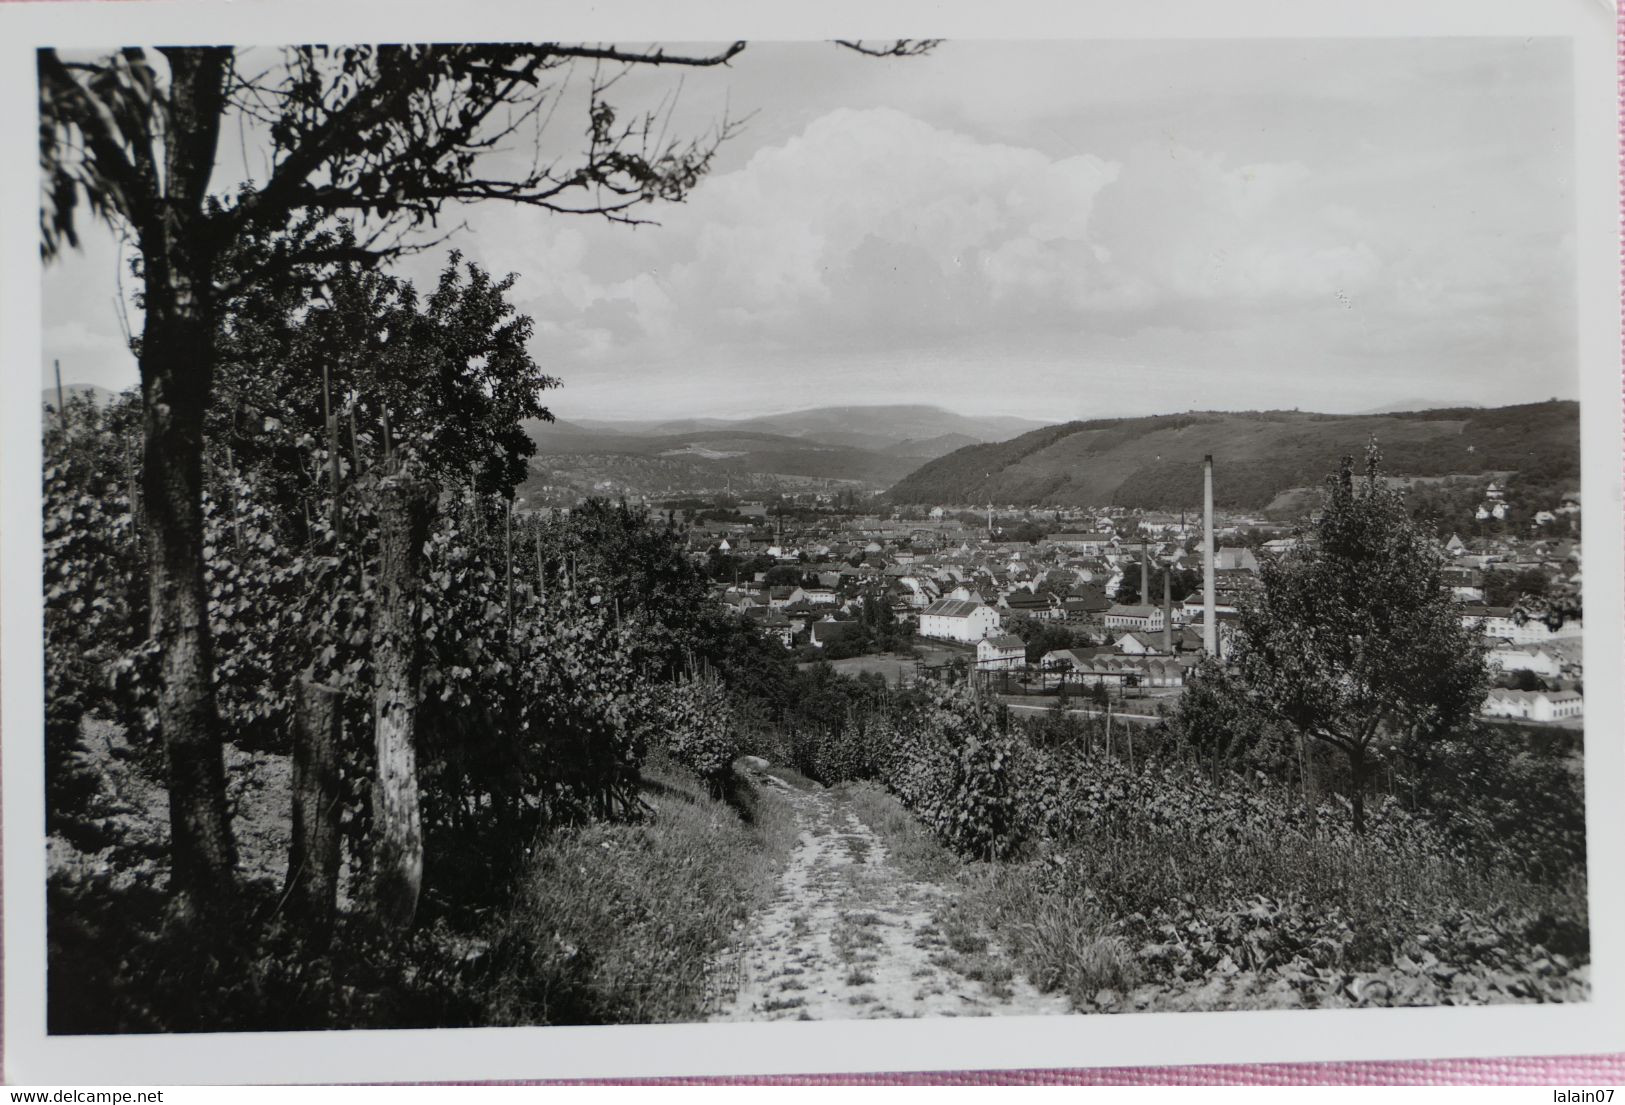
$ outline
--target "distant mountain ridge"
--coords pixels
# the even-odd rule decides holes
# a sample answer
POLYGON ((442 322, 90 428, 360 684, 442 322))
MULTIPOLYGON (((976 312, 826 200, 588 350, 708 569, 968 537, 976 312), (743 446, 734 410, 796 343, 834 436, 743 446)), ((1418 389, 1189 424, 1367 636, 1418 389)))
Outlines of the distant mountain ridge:
POLYGON ((573 420, 574 425, 586 430, 644 435, 686 434, 714 430, 758 432, 816 439, 828 444, 855 444, 861 447, 882 447, 908 440, 924 440, 957 433, 978 442, 1000 441, 1050 424, 1042 421, 1002 415, 966 416, 930 404, 823 407, 741 418, 689 418, 666 420, 573 420))
POLYGON ((833 481, 874 490, 887 488, 924 463, 970 444, 1003 440, 1046 424, 1007 416, 967 416, 929 405, 817 408, 735 420, 700 418, 658 422, 578 420, 526 424, 540 454, 532 468, 560 484, 573 486, 609 484, 635 493, 668 493, 673 487, 742 486, 760 490, 778 476, 797 488, 816 481, 833 481))
POLYGON ((893 502, 919 504, 991 502, 1027 506, 1116 506, 1172 510, 1200 505, 1202 456, 1212 454, 1216 463, 1215 499, 1220 507, 1260 510, 1285 489, 1318 485, 1344 455, 1360 455, 1375 436, 1389 474, 1416 476, 1470 475, 1498 471, 1537 471, 1553 479, 1578 479, 1579 449, 1578 404, 1567 400, 1500 408, 1463 407, 1368 415, 1331 415, 1295 411, 1207 412, 1070 422, 1042 428, 1001 443, 971 445, 922 465, 888 491, 893 502))

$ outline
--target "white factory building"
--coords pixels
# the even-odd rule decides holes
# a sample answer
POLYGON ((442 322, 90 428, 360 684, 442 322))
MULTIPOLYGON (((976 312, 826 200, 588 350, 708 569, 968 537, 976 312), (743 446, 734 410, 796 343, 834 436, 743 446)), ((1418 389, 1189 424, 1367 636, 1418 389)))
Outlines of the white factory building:
POLYGON ((998 633, 1001 627, 1001 619, 997 610, 983 603, 967 600, 942 599, 928 606, 920 615, 920 636, 974 643, 998 633))

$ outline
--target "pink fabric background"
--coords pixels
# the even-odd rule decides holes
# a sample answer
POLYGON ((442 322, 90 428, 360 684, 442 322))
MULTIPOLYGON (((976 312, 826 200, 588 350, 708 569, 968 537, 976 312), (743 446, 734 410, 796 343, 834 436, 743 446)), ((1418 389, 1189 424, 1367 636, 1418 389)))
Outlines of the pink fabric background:
POLYGON ((927 1074, 830 1075, 724 1079, 699 1078, 655 1080, 655 1084, 864 1085, 1310 1085, 1526 1085, 1589 1086, 1625 1084, 1625 1053, 1611 1056, 1339 1063, 1203 1065, 1164 1067, 942 1072, 927 1074))
MULTIPOLYGON (((752 1077, 657 1079, 644 1084, 829 1085, 1174 1085, 1504 1085, 1533 1084, 1588 1087, 1625 1084, 1625 1053, 1595 1056, 1271 1064, 1200 1065, 1161 1067, 1113 1067, 1068 1069, 752 1077)), ((1625 182, 1625 13, 1616 14, 1616 41, 1622 177, 1625 182)), ((1625 256, 1622 252, 1621 271, 1625 279, 1625 256)), ((1622 348, 1622 369, 1625 373, 1625 352, 1622 348)))

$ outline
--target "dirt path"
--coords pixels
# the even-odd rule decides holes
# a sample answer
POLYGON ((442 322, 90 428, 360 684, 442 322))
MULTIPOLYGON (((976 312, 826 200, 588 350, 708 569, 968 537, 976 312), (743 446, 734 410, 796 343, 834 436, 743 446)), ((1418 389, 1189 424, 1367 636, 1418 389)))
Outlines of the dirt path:
POLYGON ((773 905, 755 920, 730 971, 738 985, 733 998, 712 1018, 718 1020, 831 1019, 1061 1013, 1070 1011, 1064 996, 1039 994, 984 935, 939 922, 939 910, 952 899, 948 886, 909 879, 890 862, 884 843, 835 792, 798 790, 765 772, 756 778, 795 809, 801 831, 773 905))

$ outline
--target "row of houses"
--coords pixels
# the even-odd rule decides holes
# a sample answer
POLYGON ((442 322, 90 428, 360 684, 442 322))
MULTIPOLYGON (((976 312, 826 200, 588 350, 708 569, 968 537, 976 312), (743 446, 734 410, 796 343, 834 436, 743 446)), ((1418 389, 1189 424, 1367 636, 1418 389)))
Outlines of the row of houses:
POLYGON ((1538 645, 1562 639, 1583 637, 1583 625, 1580 619, 1569 619, 1555 626, 1540 618, 1528 617, 1509 607, 1464 606, 1458 616, 1465 627, 1478 629, 1485 638, 1499 642, 1508 642, 1515 646, 1538 645))
POLYGON ((1523 691, 1498 689, 1490 692, 1481 707, 1481 714, 1487 717, 1549 722, 1581 717, 1583 712, 1583 695, 1574 691, 1523 691))
POLYGON ((1178 657, 1130 655, 1103 649, 1065 649, 1045 653, 1041 660, 1041 668, 1046 671, 1061 673, 1086 685, 1102 684, 1113 687, 1135 686, 1143 688, 1175 688, 1184 686, 1186 673, 1197 663, 1194 655, 1178 657))
POLYGON ((1506 646, 1490 648, 1486 656, 1487 663, 1495 670, 1507 673, 1529 672, 1541 678, 1554 679, 1563 675, 1566 665, 1561 654, 1554 649, 1506 646))
MULTIPOLYGON (((823 648, 851 630, 828 616, 874 597, 888 604, 900 621, 915 622, 921 636, 972 646, 983 671, 1026 667, 1026 644, 1009 630, 1013 618, 1058 622, 1084 628, 1108 646, 1046 654, 1041 663, 1085 682, 1177 688, 1201 648, 1202 593, 1174 594, 1172 604, 1114 602, 1120 583, 1143 564, 1198 570, 1200 560, 1183 546, 1190 527, 1175 517, 1161 527, 1143 526, 1144 540, 1115 533, 1109 524, 1056 530, 1038 544, 994 540, 957 525, 930 530, 895 523, 848 530, 827 540, 802 543, 803 560, 781 535, 759 551, 801 567, 801 585, 767 588, 760 580, 720 596, 788 643, 797 638, 823 648)), ((1504 607, 1483 606, 1483 571, 1543 569, 1577 582, 1577 548, 1551 541, 1453 540, 1446 583, 1459 603, 1459 619, 1490 641, 1489 665, 1503 673, 1528 672, 1551 682, 1578 678, 1579 621, 1551 624, 1504 607)), ((1244 599, 1261 586, 1260 571, 1271 556, 1291 551, 1299 538, 1281 537, 1259 548, 1223 545, 1216 551, 1215 580, 1221 656, 1244 599)), ((1485 715, 1543 721, 1574 717, 1583 707, 1574 691, 1504 692, 1485 701, 1485 715)))

